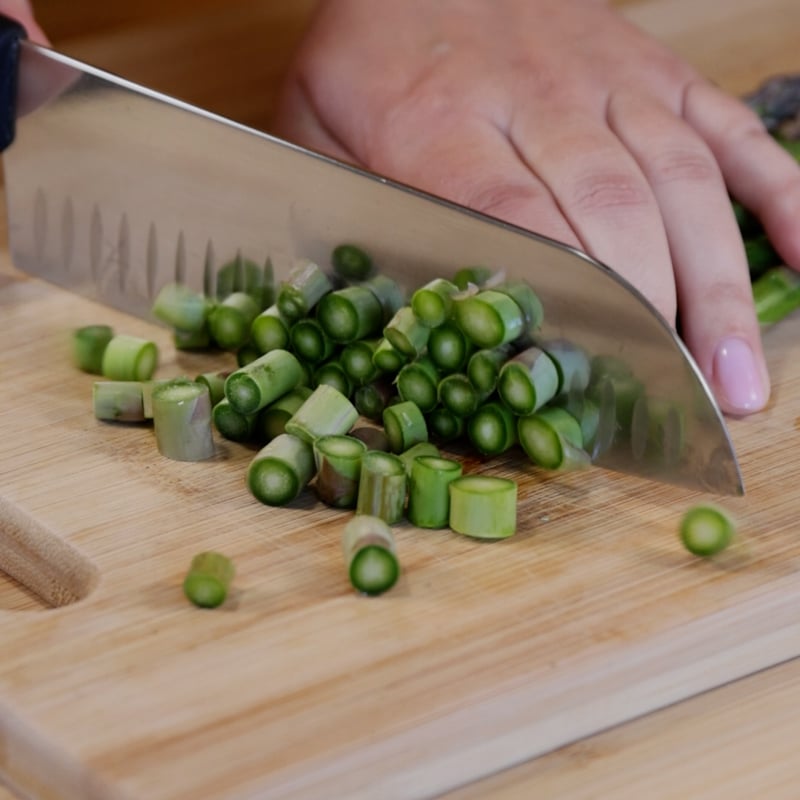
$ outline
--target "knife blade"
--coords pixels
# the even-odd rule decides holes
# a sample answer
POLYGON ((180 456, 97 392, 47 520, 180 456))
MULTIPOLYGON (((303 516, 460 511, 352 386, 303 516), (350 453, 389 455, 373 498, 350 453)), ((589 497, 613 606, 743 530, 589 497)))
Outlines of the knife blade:
POLYGON ((207 292, 221 265, 235 258, 269 264, 279 282, 300 258, 328 265, 333 247, 344 242, 359 243, 384 272, 410 289, 467 265, 488 266, 509 279, 528 281, 543 303, 546 318, 539 333, 543 340, 565 339, 582 348, 609 371, 595 382, 600 421, 591 460, 597 466, 717 493, 743 494, 744 488, 736 455, 722 414, 688 349, 646 298, 604 264, 568 246, 247 127, 23 39, 19 44, 19 100, 14 138, 3 154, 11 258, 18 269, 68 290, 149 320, 155 295, 164 284, 177 280, 207 292), (631 398, 625 387, 644 387, 631 398))

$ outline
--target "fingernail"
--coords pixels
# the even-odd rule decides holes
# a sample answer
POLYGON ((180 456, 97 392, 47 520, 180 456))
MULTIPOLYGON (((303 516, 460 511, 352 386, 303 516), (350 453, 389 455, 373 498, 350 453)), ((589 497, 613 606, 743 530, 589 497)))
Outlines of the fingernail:
POLYGON ((768 391, 762 372, 759 368, 752 350, 748 343, 741 338, 731 337, 721 341, 715 352, 713 366, 715 381, 718 389, 726 402, 722 403, 731 411, 746 413, 756 411, 764 407, 768 398, 768 391))

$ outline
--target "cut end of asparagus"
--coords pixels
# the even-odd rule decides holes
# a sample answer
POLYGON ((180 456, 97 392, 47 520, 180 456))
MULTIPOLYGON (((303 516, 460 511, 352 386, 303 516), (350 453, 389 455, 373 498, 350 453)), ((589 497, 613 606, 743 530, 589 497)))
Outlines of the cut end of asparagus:
POLYGON ((345 527, 342 536, 342 549, 351 584, 359 591, 369 595, 376 595, 386 591, 394 585, 398 578, 400 570, 395 551, 394 538, 388 523, 379 516, 363 514, 352 518, 345 527))
POLYGON ((376 595, 385 592, 395 584, 399 576, 399 563, 394 553, 384 547, 369 545, 360 549, 352 559, 350 567, 350 581, 355 588, 367 595, 376 595))
POLYGON ((208 388, 203 384, 187 379, 174 379, 155 386, 152 393, 152 403, 154 430, 158 449, 161 454, 174 460, 187 461, 198 461, 211 458, 215 452, 212 434, 212 410, 208 388))
POLYGON ((215 608, 222 604, 226 599, 230 583, 233 579, 235 571, 232 561, 221 553, 208 551, 199 554, 194 557, 183 583, 183 590, 186 597, 196 606, 204 608, 215 608))
POLYGON ((456 532, 476 538, 495 539, 508 538, 516 532, 516 518, 517 484, 509 479, 480 475, 469 475, 455 479, 450 485, 450 512, 449 527, 456 532))
POLYGON ((146 381, 151 379, 158 363, 158 348, 154 342, 139 337, 123 334, 118 334, 111 339, 106 346, 103 354, 101 370, 104 377, 111 380, 136 381, 146 381))
POLYGON ((692 554, 703 557, 711 557, 725 550, 732 542, 736 534, 736 526, 731 517, 719 507, 711 505, 698 505, 688 510, 682 520, 680 530, 680 537, 685 548, 692 554))

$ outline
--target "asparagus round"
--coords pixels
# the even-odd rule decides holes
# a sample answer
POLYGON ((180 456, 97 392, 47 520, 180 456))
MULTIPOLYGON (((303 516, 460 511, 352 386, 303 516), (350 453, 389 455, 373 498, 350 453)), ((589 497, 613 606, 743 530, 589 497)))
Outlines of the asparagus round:
POLYGON ((251 337, 253 342, 262 353, 266 353, 272 350, 288 349, 290 342, 290 323, 281 313, 277 305, 273 304, 260 313, 251 324, 251 337))
POLYGON ((102 375, 109 380, 134 381, 146 381, 151 379, 158 364, 158 349, 155 343, 147 339, 126 334, 117 334, 108 342, 103 353, 101 368, 102 375))
POLYGON ((285 425, 286 432, 311 443, 322 435, 343 435, 349 431, 358 418, 358 412, 348 398, 331 386, 323 384, 316 387, 311 394, 285 425))
POLYGON ((72 354, 73 362, 77 368, 85 372, 98 375, 102 374, 103 357, 106 347, 115 334, 110 326, 103 324, 92 324, 75 329, 72 335, 72 354))
POLYGON ((512 447, 517 441, 517 419, 505 405, 498 401, 489 401, 481 406, 470 418, 467 423, 467 434, 471 443, 480 454, 487 456, 494 456, 502 454, 512 447))
POLYGON ((283 506, 295 499, 312 478, 315 470, 314 457, 312 445, 301 439, 288 433, 283 433, 273 439, 257 452, 249 464, 246 477, 248 489, 258 501, 270 506, 283 506))
POLYGON ((342 537, 342 548, 349 579, 354 588, 367 595, 377 595, 390 589, 397 581, 400 570, 397 557, 394 538, 390 526, 382 519, 372 515, 355 515, 345 526, 342 537))
POLYGON ((186 285, 181 283, 168 283, 160 289, 152 305, 152 312, 155 317, 172 328, 184 332, 200 332, 205 328, 209 313, 213 307, 213 303, 202 292, 197 292, 186 285))
POLYGON ((313 443, 316 469, 315 489, 320 500, 327 505, 336 508, 354 508, 357 500, 362 458, 367 449, 367 445, 359 439, 344 435, 327 435, 319 438, 313 443))
POLYGON ((403 463, 396 454, 370 450, 362 455, 362 460, 356 509, 357 513, 378 517, 390 525, 400 521, 404 511, 407 489, 407 475, 403 463))
POLYGON ((680 538, 685 548, 693 554, 704 557, 711 557, 726 549, 734 539, 736 532, 736 526, 732 518, 718 506, 706 504, 701 504, 692 507, 683 516, 680 527, 680 538))
POLYGON ((457 297, 454 304, 454 316, 456 322, 467 337, 479 348, 493 348, 515 340, 525 331, 525 314, 518 304, 507 294, 487 288, 477 293, 457 297))
POLYGON ((325 294, 333 289, 330 279, 316 263, 307 260, 300 262, 293 267, 286 279, 280 286, 277 298, 277 305, 282 315, 291 322, 295 321, 307 315, 325 294))
POLYGON ((383 310, 377 297, 368 289, 362 286, 354 285, 329 292, 320 300, 317 310, 317 319, 331 340, 338 343, 349 343, 375 334, 380 331, 383 321, 383 310))
POLYGON ((193 556, 188 572, 183 581, 183 591, 186 597, 195 605, 202 608, 216 608, 224 603, 235 574, 235 569, 232 560, 220 553, 212 551, 206 551, 193 556))
POLYGON ((510 537, 516 532, 516 523, 517 484, 509 479, 482 475, 466 475, 451 481, 450 486, 450 506, 449 527, 456 532, 476 538, 497 539, 510 537))
POLYGON ((94 381, 92 392, 93 413, 96 419, 106 421, 129 422, 142 422, 148 419, 144 409, 142 383, 137 381, 94 381))
POLYGON ((532 346, 513 357, 501 369, 498 378, 497 390, 502 400, 515 414, 524 415, 533 413, 555 397, 559 384, 558 372, 552 359, 538 347, 532 346))
POLYGON ((415 403, 408 401, 404 401, 389 406, 385 408, 382 415, 384 428, 390 444, 390 449, 395 453, 400 453, 417 443, 427 441, 428 437, 427 427, 423 413, 415 403))
POLYGON ((434 328, 444 323, 452 314, 453 297, 459 292, 459 288, 451 281, 441 278, 435 278, 415 291, 411 299, 411 306, 417 318, 424 324, 430 328, 434 328))
POLYGON ((334 248, 331 259, 333 268, 337 274, 348 280, 365 280, 373 270, 373 263, 368 253, 358 246, 350 244, 342 244, 334 248))
POLYGON ((248 342, 250 338, 253 320, 257 317, 261 310, 257 303, 250 294, 243 292, 234 292, 214 307, 208 316, 208 326, 212 338, 217 345, 224 350, 236 351, 248 342))
POLYGON ((293 354, 285 350, 271 350, 254 361, 236 370, 229 375, 225 383, 225 395, 235 409, 244 414, 251 414, 263 408, 284 394, 296 388, 306 380, 306 373, 304 368, 293 354))
POLYGON ((152 394, 153 420, 156 441, 159 452, 167 458, 183 461, 198 461, 211 458, 215 453, 212 432, 212 412, 209 393, 206 386, 189 379, 180 378, 167 381, 155 387, 152 394))
POLYGON ((410 522, 418 527, 434 529, 447 527, 450 514, 450 500, 449 489, 451 482, 462 476, 462 465, 455 460, 432 456, 417 456, 412 463, 408 494, 408 503, 407 514, 410 522))

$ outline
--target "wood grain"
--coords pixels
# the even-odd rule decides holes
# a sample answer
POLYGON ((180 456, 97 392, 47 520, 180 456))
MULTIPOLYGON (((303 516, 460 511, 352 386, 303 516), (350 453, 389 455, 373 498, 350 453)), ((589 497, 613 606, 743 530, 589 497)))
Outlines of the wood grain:
MULTIPOLYGON (((88 411, 92 376, 76 375, 67 356, 67 333, 77 321, 107 322, 118 330, 155 337, 164 355, 161 374, 195 374, 220 362, 172 352, 166 332, 27 279, 6 285, 0 303, 10 329, 0 368, 26 401, 0 420, 5 445, 0 473, 5 500, 39 522, 29 541, 43 551, 42 530, 55 532, 99 572, 100 581, 86 599, 53 611, 0 617, 5 652, 0 678, 14 704, 0 710, 6 740, 5 769, 14 783, 67 798, 84 796, 87 781, 99 797, 279 796, 428 796, 795 655, 800 637, 795 611, 800 594, 791 476, 774 477, 792 444, 783 407, 777 404, 759 423, 732 426, 749 485, 748 497, 729 501, 748 540, 748 552, 729 562, 700 563, 683 552, 675 534, 679 515, 698 495, 597 470, 582 475, 543 476, 514 461, 489 465, 489 472, 514 475, 521 484, 520 529, 515 539, 493 545, 401 525, 396 532, 405 576, 392 594, 372 601, 352 595, 343 573, 338 542, 343 518, 306 496, 289 509, 267 510, 247 495, 243 473, 253 451, 224 442, 211 463, 183 464, 159 457, 149 429, 97 423, 88 411), (233 601, 218 613, 197 612, 181 598, 180 581, 194 551, 222 548, 239 568, 233 601)), ((790 323, 774 333, 791 371, 796 331, 790 323)))
MULTIPOLYGON (((755 420, 731 425, 749 492, 731 506, 739 516, 750 550, 731 561, 699 564, 682 553, 675 536, 675 519, 696 495, 604 473, 552 479, 526 472, 520 535, 494 546, 402 528, 397 532, 406 574, 396 592, 373 602, 354 597, 343 582, 337 549, 337 517, 308 499, 289 510, 267 512, 248 497, 240 482, 248 452, 228 446, 211 465, 180 465, 157 458, 148 432, 96 424, 88 414, 88 376, 75 376, 66 363, 64 333, 78 320, 102 320, 159 338, 165 354, 163 371, 199 371, 207 361, 172 354, 162 332, 30 281, 9 280, 0 295, 4 323, 12 330, 0 363, 26 401, 0 417, 2 495, 82 553, 102 580, 85 601, 56 610, 0 613, 5 655, 0 671, 0 766, 17 784, 40 797, 242 797, 272 789, 272 796, 424 796, 450 788, 797 654, 798 548, 795 541, 794 461, 798 380, 796 319, 767 334, 766 344, 776 385, 775 404, 755 420), (178 583, 192 553, 204 546, 225 546, 240 567, 233 599, 221 613, 205 614, 186 607, 178 583)), ((678 776, 662 797, 711 796, 701 744, 720 736, 743 754, 754 737, 766 746, 754 753, 747 779, 757 795, 781 797, 759 758, 793 729, 779 698, 800 696, 800 674, 790 666, 710 694, 476 786, 467 796, 652 796, 652 766, 678 776), (777 727, 769 736, 761 709, 777 727)), ((794 2, 631 3, 628 11, 733 90, 747 89, 761 76, 798 64, 789 30, 800 31, 794 2)), ((143 14, 130 36, 120 18, 111 21, 104 66, 142 59, 142 31, 212 38, 215 9, 199 3, 194 30, 172 16, 149 25, 143 14)), ((188 100, 221 93, 220 84, 192 86, 192 74, 164 69, 188 100)), ((219 112, 269 121, 269 108, 243 94, 219 112)), ((75 54, 85 58, 104 36, 72 39, 75 54)), ((241 27, 255 4, 237 3, 241 27)), ((279 2, 295 30, 303 18, 279 2)), ((792 768, 771 772, 785 786, 792 768)), ((280 72, 281 47, 268 75, 280 72)))
POLYGON ((107 3, 96 0, 81 4, 79 13, 75 5, 58 0, 42 0, 35 4, 40 22, 56 46, 62 51, 143 84, 259 129, 269 129, 279 82, 317 0, 232 0, 222 3, 211 0, 171 0, 167 2, 107 3))

